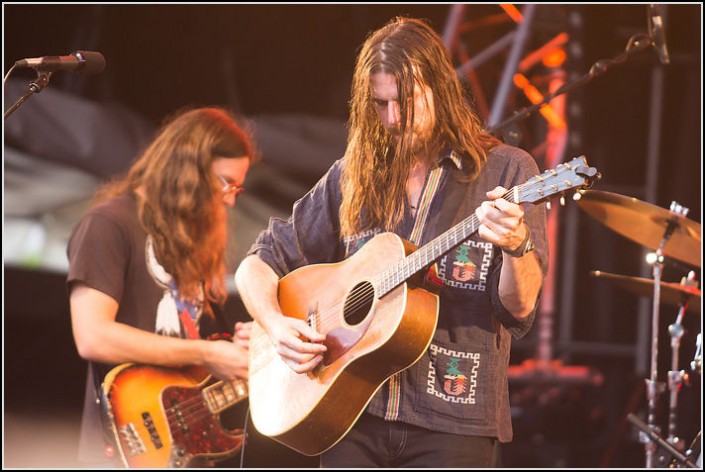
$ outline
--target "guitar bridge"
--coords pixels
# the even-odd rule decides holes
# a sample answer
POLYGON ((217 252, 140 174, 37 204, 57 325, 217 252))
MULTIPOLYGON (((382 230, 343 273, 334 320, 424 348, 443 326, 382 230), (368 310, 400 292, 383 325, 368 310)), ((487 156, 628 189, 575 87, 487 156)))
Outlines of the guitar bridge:
POLYGON ((133 456, 146 452, 146 448, 141 438, 140 438, 136 428, 133 423, 128 423, 118 428, 119 435, 121 436, 126 447, 128 455, 133 456))
POLYGON ((319 329, 318 305, 318 302, 313 302, 309 307, 307 318, 307 322, 309 326, 318 331, 319 329))

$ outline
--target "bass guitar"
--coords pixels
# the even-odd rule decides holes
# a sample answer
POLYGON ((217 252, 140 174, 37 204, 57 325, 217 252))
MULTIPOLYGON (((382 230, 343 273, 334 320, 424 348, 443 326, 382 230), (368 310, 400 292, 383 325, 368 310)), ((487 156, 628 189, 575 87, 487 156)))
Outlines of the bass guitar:
POLYGON ((244 440, 242 429, 226 431, 219 422, 219 413, 248 397, 248 386, 246 380, 219 381, 210 376, 204 369, 193 367, 179 369, 137 364, 123 364, 114 368, 106 375, 101 388, 101 403, 104 422, 121 460, 125 466, 140 468, 175 468, 192 466, 196 460, 209 461, 226 459, 239 451, 244 440))

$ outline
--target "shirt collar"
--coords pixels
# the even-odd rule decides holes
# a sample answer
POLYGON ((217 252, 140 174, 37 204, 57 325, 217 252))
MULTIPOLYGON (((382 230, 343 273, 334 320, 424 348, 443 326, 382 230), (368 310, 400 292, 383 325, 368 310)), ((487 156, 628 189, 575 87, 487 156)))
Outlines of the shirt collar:
POLYGON ((454 164, 457 169, 461 170, 463 169, 462 160, 459 154, 452 150, 446 148, 440 155, 436 162, 436 166, 440 166, 444 160, 450 160, 454 164))

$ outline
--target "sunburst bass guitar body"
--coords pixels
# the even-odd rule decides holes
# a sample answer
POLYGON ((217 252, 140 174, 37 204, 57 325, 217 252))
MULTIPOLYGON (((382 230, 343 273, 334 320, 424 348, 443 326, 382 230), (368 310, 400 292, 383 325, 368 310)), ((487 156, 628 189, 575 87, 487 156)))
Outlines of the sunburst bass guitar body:
POLYGON ((244 439, 242 430, 225 431, 219 420, 220 413, 248 396, 247 382, 243 380, 219 381, 210 376, 203 369, 192 367, 178 369, 138 364, 123 364, 111 370, 102 382, 101 403, 105 424, 124 466, 139 468, 177 468, 200 464, 204 461, 215 461, 230 457, 239 451, 244 439))

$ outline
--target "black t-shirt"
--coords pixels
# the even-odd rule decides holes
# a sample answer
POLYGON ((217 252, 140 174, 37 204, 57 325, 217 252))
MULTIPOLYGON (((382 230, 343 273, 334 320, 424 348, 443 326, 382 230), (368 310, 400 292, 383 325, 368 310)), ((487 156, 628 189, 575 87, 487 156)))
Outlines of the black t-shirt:
MULTIPOLYGON (((137 202, 133 195, 121 195, 99 204, 86 213, 75 227, 68 244, 69 269, 67 283, 70 292, 77 282, 104 293, 117 301, 119 306, 116 321, 147 331, 174 337, 188 337, 180 321, 179 314, 187 313, 197 326, 202 310, 203 297, 194 303, 181 298, 170 276, 158 262, 151 247, 151 239, 140 225, 137 214, 137 202)), ((94 464, 106 463, 107 459, 104 452, 105 444, 102 440, 100 413, 96 389, 103 377, 114 366, 91 363, 86 391, 79 457, 82 461, 94 464)))

